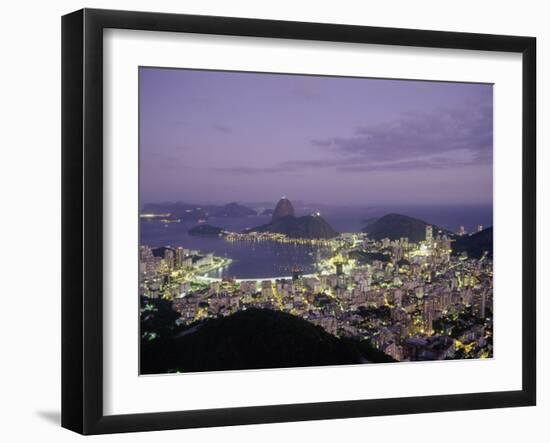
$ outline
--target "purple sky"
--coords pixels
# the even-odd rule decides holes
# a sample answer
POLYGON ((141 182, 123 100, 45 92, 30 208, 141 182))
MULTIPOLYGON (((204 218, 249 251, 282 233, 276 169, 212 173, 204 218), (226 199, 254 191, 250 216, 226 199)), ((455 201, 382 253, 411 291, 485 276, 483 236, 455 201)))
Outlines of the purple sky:
POLYGON ((274 201, 285 195, 294 200, 361 206, 387 204, 463 204, 490 203, 492 199, 492 127, 493 101, 491 85, 454 83, 224 72, 150 68, 140 68, 140 174, 142 203, 168 201, 211 203, 274 201))

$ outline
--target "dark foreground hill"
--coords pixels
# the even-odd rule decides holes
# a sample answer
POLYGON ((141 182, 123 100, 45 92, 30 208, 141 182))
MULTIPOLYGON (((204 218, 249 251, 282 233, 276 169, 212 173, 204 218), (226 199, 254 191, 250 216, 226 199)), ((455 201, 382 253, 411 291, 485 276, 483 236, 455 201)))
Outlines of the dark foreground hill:
POLYGON ((458 255, 464 252, 466 252, 469 258, 480 258, 486 251, 491 258, 493 254, 493 228, 491 227, 474 234, 458 237, 452 244, 453 254, 458 255))
MULTIPOLYGON (((372 220, 361 230, 367 233, 369 238, 376 240, 381 240, 388 237, 391 240, 398 240, 403 237, 408 238, 410 242, 418 242, 425 239, 426 227, 429 223, 419 219, 400 214, 387 214, 382 217, 372 220)), ((433 235, 435 236, 440 232, 444 234, 452 236, 453 233, 437 226, 433 226, 433 235)))
POLYGON ((339 234, 334 230, 326 220, 320 216, 313 215, 298 217, 289 215, 283 217, 277 218, 271 222, 248 230, 248 232, 269 232, 285 234, 289 237, 294 238, 321 239, 326 239, 335 237, 339 234))
POLYGON ((298 317, 278 311, 258 309, 249 309, 231 315, 196 324, 170 338, 154 340, 141 345, 141 374, 176 372, 190 372, 276 368, 352 364, 371 362, 390 362, 395 361, 381 352, 372 348, 365 343, 349 339, 341 339, 330 334, 320 327, 298 317))

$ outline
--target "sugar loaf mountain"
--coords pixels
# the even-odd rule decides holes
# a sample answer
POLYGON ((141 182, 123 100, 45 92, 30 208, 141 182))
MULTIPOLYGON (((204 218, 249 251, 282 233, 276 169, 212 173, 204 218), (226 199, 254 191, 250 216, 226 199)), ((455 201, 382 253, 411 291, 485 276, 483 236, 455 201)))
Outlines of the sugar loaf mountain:
POLYGON ((278 202, 273 212, 271 222, 246 230, 246 232, 268 232, 284 234, 289 237, 294 238, 321 239, 329 239, 337 236, 338 234, 322 216, 318 212, 311 215, 296 217, 292 203, 286 197, 282 197, 278 202))

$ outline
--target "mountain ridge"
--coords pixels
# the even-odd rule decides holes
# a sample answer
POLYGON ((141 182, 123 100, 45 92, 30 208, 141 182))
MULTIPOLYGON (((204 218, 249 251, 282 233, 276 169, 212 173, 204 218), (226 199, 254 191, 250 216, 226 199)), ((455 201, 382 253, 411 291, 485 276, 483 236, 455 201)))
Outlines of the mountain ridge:
POLYGON ((433 232, 434 238, 439 232, 448 236, 455 236, 452 232, 443 228, 428 223, 423 220, 402 214, 395 213, 391 213, 375 219, 368 223, 361 231, 366 232, 369 237, 375 240, 381 240, 388 237, 391 240, 398 240, 403 237, 408 238, 410 242, 416 243, 425 239, 426 226, 430 225, 433 226, 433 232))

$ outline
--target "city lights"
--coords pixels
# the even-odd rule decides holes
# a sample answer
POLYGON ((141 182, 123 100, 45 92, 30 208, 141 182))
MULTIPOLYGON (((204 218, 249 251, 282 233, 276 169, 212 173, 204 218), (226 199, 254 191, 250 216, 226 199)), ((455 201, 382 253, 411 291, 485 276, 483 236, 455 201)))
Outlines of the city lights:
MULTIPOLYGON (((256 279, 235 279, 209 276, 216 270, 220 271, 231 264, 231 259, 195 250, 166 247, 162 257, 147 246, 142 246, 140 253, 140 294, 147 299, 162 298, 171 301, 173 310, 180 316, 177 324, 188 325, 210 318, 225 316, 254 307, 287 312, 317 325, 336 337, 348 337, 364 341, 397 361, 492 357, 492 262, 485 254, 479 259, 452 255, 451 238, 440 233, 434 235, 432 227, 427 225, 424 240, 414 243, 405 239, 372 241, 366 233, 343 234, 331 239, 291 238, 283 234, 264 232, 237 233, 224 231, 223 241, 265 242, 306 245, 326 248, 330 255, 315 261, 315 272, 305 274, 297 267, 286 277, 273 276, 256 279)), ((155 336, 148 335, 147 340, 155 340, 155 336)))

